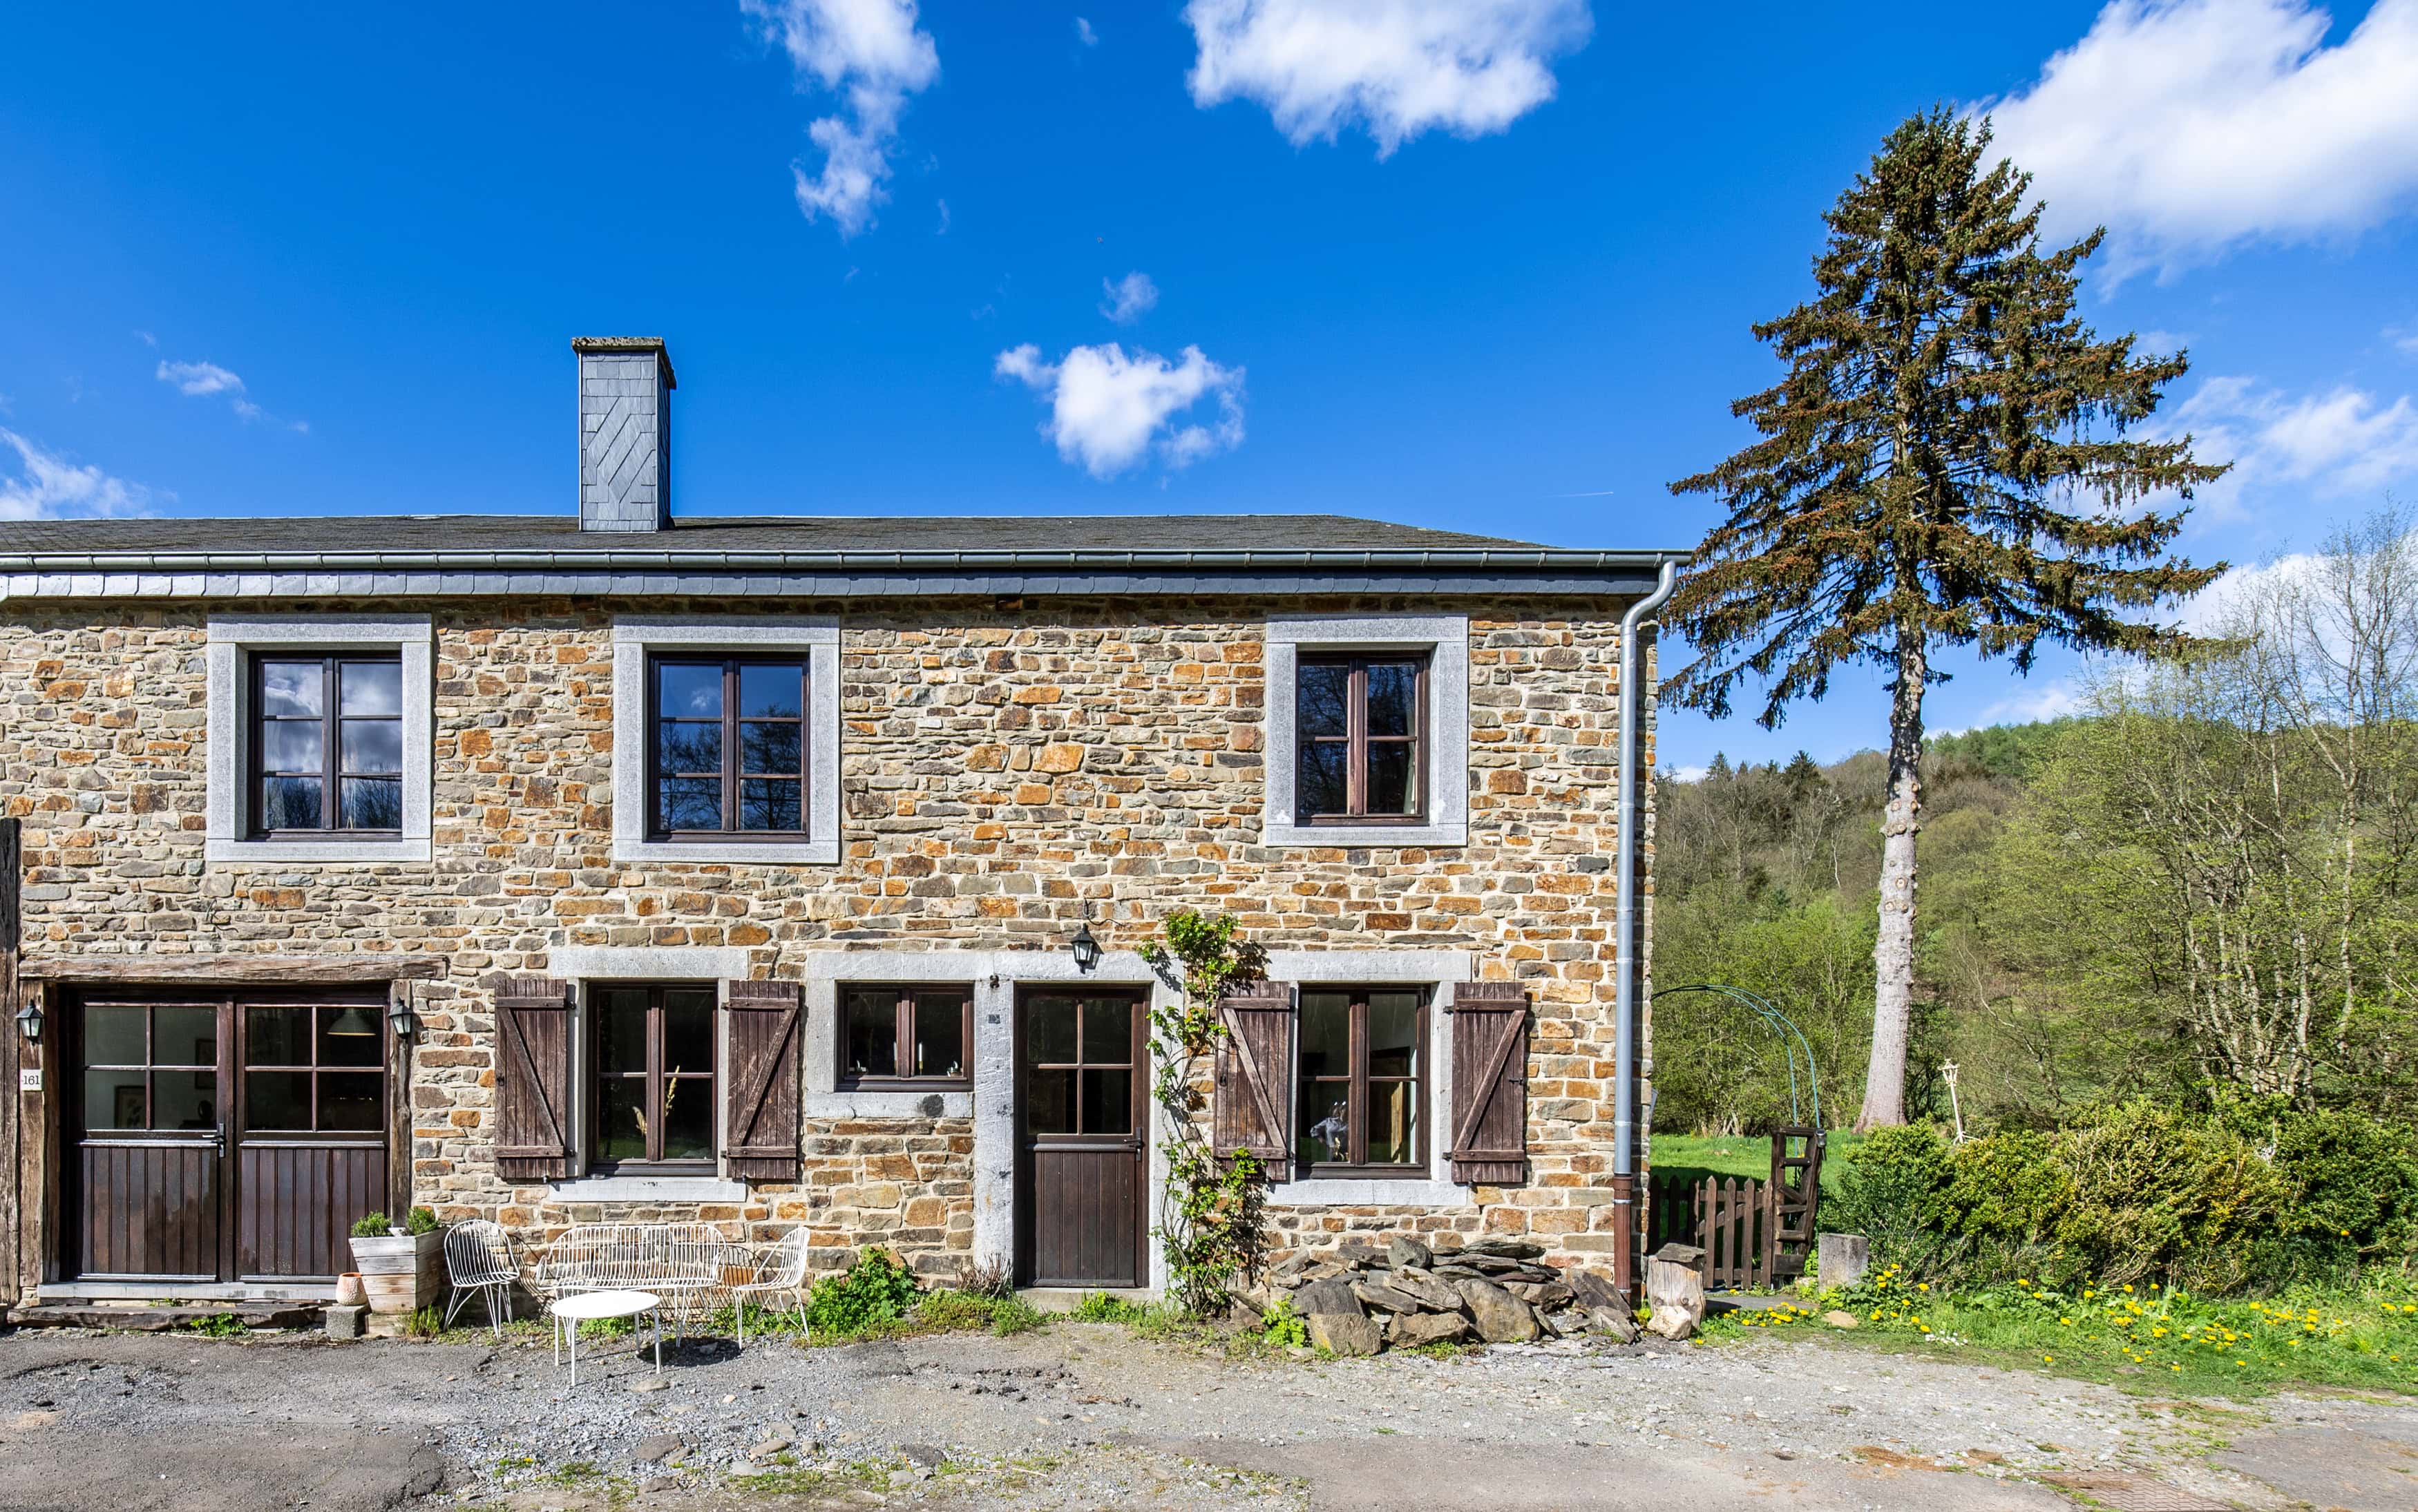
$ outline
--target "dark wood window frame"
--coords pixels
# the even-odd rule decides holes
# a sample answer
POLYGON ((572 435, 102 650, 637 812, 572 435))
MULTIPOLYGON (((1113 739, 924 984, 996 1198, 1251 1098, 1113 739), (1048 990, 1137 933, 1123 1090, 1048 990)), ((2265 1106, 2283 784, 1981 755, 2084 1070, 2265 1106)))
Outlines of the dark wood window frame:
POLYGON ((718 1171, 722 1145, 720 1099, 724 1026, 719 989, 714 983, 695 981, 642 982, 615 980, 592 983, 586 991, 584 1082, 588 1126, 585 1138, 589 1170, 594 1174, 694 1176, 718 1171), (704 1157, 662 1158, 663 1121, 658 1117, 648 1123, 644 1157, 610 1159, 602 1154, 604 1084, 609 1080, 644 1080, 648 1109, 662 1109, 666 1081, 702 1083, 709 1107, 708 1136, 713 1151, 704 1157), (695 992, 714 1000, 709 1019, 707 1069, 701 1073, 683 1070, 675 1075, 665 1068, 665 995, 668 992, 695 992), (646 1071, 636 1074, 604 1072, 604 996, 608 993, 646 993, 646 1071))
MULTIPOLYGON (((1418 984, 1379 984, 1340 985, 1301 985, 1296 1000, 1296 1019, 1307 1013, 1312 996, 1342 995, 1348 998, 1348 1070, 1343 1077, 1319 1077, 1313 1080, 1345 1085, 1350 1159, 1325 1162, 1302 1161, 1306 1177, 1401 1179, 1408 1173, 1429 1169, 1433 1163, 1429 1124, 1429 1089, 1433 1076, 1431 1015, 1434 1012, 1433 992, 1418 984), (1370 1073, 1368 1018, 1371 995, 1383 992, 1408 992, 1417 996, 1414 1040, 1416 1050, 1413 1076, 1374 1077, 1370 1073), (1366 1159, 1370 1087, 1377 1082, 1407 1082, 1412 1090, 1410 1118, 1414 1160, 1399 1163, 1375 1163, 1366 1159)), ((1301 1069, 1295 1064, 1296 1141, 1309 1131, 1298 1107, 1301 1069)), ((1305 1025, 1295 1024, 1296 1057, 1309 1040, 1305 1025)))
POLYGON ((1296 657, 1295 684, 1294 762, 1297 820, 1301 825, 1345 827, 1416 826, 1427 823, 1431 801, 1431 764, 1430 709, 1432 680, 1431 652, 1414 650, 1329 652, 1304 650, 1296 657), (1405 736, 1372 736, 1368 729, 1368 667, 1372 664, 1406 664, 1415 666, 1416 704, 1410 733, 1405 736), (1314 667, 1348 667, 1347 728, 1343 737, 1311 736, 1300 715, 1301 676, 1314 667), (1410 777, 1418 797, 1411 813, 1369 813, 1369 755, 1371 744, 1405 744, 1411 749, 1410 777), (1308 786, 1302 775, 1313 746, 1339 744, 1346 750, 1346 808, 1339 812, 1320 812, 1309 808, 1308 786))
POLYGON ((645 794, 648 840, 663 842, 807 843, 812 826, 812 657, 804 650, 756 653, 665 650, 650 650, 646 657, 645 794), (681 722, 684 716, 666 716, 661 707, 661 669, 667 666, 708 666, 720 665, 723 676, 720 778, 723 828, 714 830, 673 829, 666 824, 663 785, 667 775, 662 769, 662 730, 666 718, 681 722), (742 801, 741 782, 748 775, 773 776, 786 780, 790 774, 744 773, 741 725, 749 723, 794 723, 798 727, 798 823, 795 829, 749 829, 734 827, 742 801), (799 715, 794 719, 750 720, 742 716, 738 693, 742 667, 769 665, 799 668, 799 715))
POLYGON ((390 1051, 384 1006, 366 1001, 333 1003, 298 1000, 292 1001, 245 1001, 235 1007, 238 1019, 240 1125, 246 1130, 278 1138, 306 1138, 321 1135, 367 1136, 382 1133, 385 1114, 385 1074, 390 1051), (263 1123, 254 1107, 254 1076, 298 1076, 306 1078, 305 1122, 298 1126, 263 1123), (297 1011, 306 1015, 307 1035, 305 1061, 263 1061, 254 1038, 255 1014, 297 1011), (347 1128, 329 1126, 327 1110, 329 1077, 366 1078, 375 1082, 375 1111, 371 1124, 347 1128), (369 1039, 370 1060, 348 1061, 329 1059, 330 1038, 369 1039), (339 1024, 349 1025, 348 1034, 336 1034, 339 1024))
POLYGON ((973 1042, 972 987, 962 984, 841 983, 833 1028, 837 1088, 851 1091, 970 1091, 972 1087, 973 1042), (849 1032, 852 997, 889 995, 895 1015, 895 1065, 912 1065, 915 1007, 918 998, 956 998, 960 1005, 960 1065, 965 1068, 962 1076, 911 1075, 856 1076, 849 1071, 849 1032))
POLYGON ((392 723, 400 735, 405 717, 402 703, 410 694, 403 688, 394 715, 344 715, 342 710, 342 668, 348 664, 393 666, 400 685, 402 659, 400 650, 283 651, 264 649, 253 651, 245 661, 249 709, 244 735, 248 787, 248 829, 252 838, 400 838, 405 780, 402 758, 393 771, 345 771, 343 750, 343 724, 392 723), (270 664, 306 664, 317 662, 321 669, 321 711, 316 718, 268 714, 263 678, 270 664), (272 776, 314 777, 321 783, 321 815, 318 826, 268 827, 266 782, 272 776), (317 723, 321 731, 321 760, 316 771, 281 769, 273 771, 267 766, 267 730, 272 725, 317 723), (348 778, 393 783, 398 821, 392 826, 346 826, 342 823, 343 784, 348 778))

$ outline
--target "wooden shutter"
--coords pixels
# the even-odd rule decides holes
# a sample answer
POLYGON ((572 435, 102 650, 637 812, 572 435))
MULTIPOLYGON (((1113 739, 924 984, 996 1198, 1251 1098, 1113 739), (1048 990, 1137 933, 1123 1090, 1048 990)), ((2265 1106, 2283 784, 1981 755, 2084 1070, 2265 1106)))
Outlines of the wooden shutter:
POLYGON ((751 980, 725 984, 729 1030, 729 1070, 725 1152, 730 1175, 758 1181, 795 1181, 800 1173, 799 1038, 802 1018, 798 983, 751 980))
POLYGON ((1509 1184, 1525 1182, 1528 1172, 1525 1146, 1528 1010, 1525 990, 1517 984, 1494 982, 1455 984, 1451 1007, 1452 1091, 1451 1140, 1447 1148, 1453 1182, 1467 1184, 1509 1184))
POLYGON ((1270 1180, 1289 1180, 1293 1154, 1291 1123, 1294 1019, 1293 994, 1290 985, 1262 982, 1242 985, 1219 1001, 1220 1021, 1227 1031, 1219 1040, 1214 1068, 1213 1138, 1217 1153, 1246 1151, 1266 1163, 1270 1180))
POLYGON ((561 1179, 570 1175, 570 992, 565 980, 539 977, 506 977, 496 984, 496 1159, 498 1175, 506 1181, 531 1182, 561 1179))

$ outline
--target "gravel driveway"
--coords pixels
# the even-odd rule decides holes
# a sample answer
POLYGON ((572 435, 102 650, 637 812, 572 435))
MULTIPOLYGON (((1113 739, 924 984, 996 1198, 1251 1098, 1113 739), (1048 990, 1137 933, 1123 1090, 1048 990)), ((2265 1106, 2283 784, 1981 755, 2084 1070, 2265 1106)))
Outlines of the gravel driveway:
POLYGON ((2106 1506, 2418 1509, 2418 1402, 2279 1397, 2254 1406, 2154 1401, 2025 1372, 1935 1364, 1813 1341, 1759 1340, 1716 1349, 1506 1346, 1461 1358, 1235 1363, 1105 1325, 1064 1323, 1017 1339, 965 1335, 813 1351, 711 1342, 672 1349, 661 1378, 623 1342, 583 1355, 580 1387, 570 1392, 542 1339, 483 1344, 200 1338, 25 1331, 0 1338, 0 1509, 330 1509, 494 1505, 531 1509, 615 1507, 1470 1508, 2064 1508, 2074 1487, 2106 1506))

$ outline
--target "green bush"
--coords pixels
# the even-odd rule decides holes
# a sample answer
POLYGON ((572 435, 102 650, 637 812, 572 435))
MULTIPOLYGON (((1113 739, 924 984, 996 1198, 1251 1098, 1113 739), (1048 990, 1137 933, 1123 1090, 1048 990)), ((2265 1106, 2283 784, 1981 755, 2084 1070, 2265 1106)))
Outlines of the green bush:
POLYGON ((2283 1181, 2247 1140, 2221 1121, 2192 1117, 2172 1107, 2136 1101, 2092 1108, 2056 1136, 2057 1157, 2072 1186, 2072 1199, 2055 1227, 2055 1242, 2076 1261, 2076 1272, 2112 1285, 2147 1279, 2183 1280, 2209 1292, 2233 1291, 2249 1282, 2248 1241, 2276 1230, 2289 1199, 2283 1181))
POLYGON ((1949 1229, 1947 1198, 1952 1173, 1949 1146, 1935 1127, 1920 1124, 1875 1129, 1845 1165, 1822 1223, 1824 1229, 1866 1234, 1878 1249, 1900 1247, 1949 1229))
POLYGON ((2300 1234, 2322 1241, 2343 1242, 2363 1260, 2409 1263, 2418 1253, 2418 1151, 2410 1133, 2353 1111, 2337 1109, 2282 1118, 2274 1143, 2273 1167, 2288 1189, 2292 1225, 2300 1234))
POLYGON ((1844 1163, 1819 1226, 1871 1236, 1877 1260, 1901 1266, 1906 1277, 1982 1287, 2023 1278, 2049 1288, 2158 1281, 2214 1295, 2305 1284, 2352 1285, 2364 1266, 2411 1267, 2418 1245, 2418 1151, 2408 1133, 2351 1111, 2299 1112, 2273 1103, 2226 1102, 2211 1116, 2145 1100, 2096 1106, 2056 1131, 2003 1130, 1951 1147, 1933 1127, 1881 1129, 1844 1163))
POLYGON ((1942 1199, 1961 1232, 1985 1242, 2012 1247, 2038 1245, 2050 1240, 2060 1216, 2071 1207, 2074 1194, 2052 1136, 2034 1130, 2006 1131, 1954 1147, 1950 1161, 1952 1175, 1942 1199))
POLYGON ((807 1296, 806 1314, 810 1334, 852 1336, 903 1319, 917 1302, 918 1287, 913 1275, 892 1252, 867 1245, 848 1272, 818 1280, 807 1296))
POLYGON ((355 1222, 350 1229, 351 1236, 357 1238, 381 1238, 390 1236, 391 1226, 386 1214, 382 1211, 373 1211, 355 1222))
POLYGON ((435 1231, 440 1227, 432 1209, 424 1206, 415 1206, 408 1210, 405 1229, 406 1235, 417 1236, 435 1231))

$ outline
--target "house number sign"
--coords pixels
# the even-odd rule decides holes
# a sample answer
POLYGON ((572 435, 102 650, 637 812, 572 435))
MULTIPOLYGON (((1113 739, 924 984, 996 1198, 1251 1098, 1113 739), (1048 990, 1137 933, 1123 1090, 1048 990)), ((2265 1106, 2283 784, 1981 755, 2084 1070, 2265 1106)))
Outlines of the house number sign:
POLYGON ((42 1077, 43 1074, 41 1068, 20 1068, 20 1092, 39 1092, 43 1087, 42 1077))

